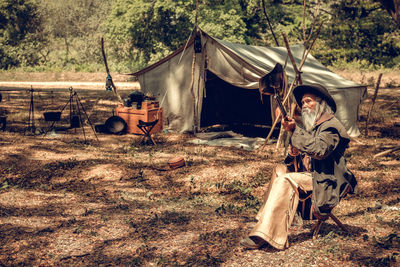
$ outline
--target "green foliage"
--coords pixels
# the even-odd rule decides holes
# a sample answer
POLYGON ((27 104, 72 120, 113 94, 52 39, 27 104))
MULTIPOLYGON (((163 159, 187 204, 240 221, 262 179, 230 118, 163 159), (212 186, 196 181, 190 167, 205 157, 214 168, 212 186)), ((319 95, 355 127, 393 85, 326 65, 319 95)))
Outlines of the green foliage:
POLYGON ((332 65, 336 62, 344 61, 347 62, 359 62, 368 61, 369 63, 362 63, 364 69, 371 69, 371 65, 376 66, 383 65, 387 67, 393 67, 398 63, 394 60, 400 53, 400 46, 398 36, 394 34, 396 30, 396 25, 388 14, 381 8, 380 4, 371 0, 366 1, 356 0, 334 1, 329 7, 332 12, 332 16, 322 29, 320 38, 324 40, 323 47, 315 55, 324 63, 328 65, 332 65))
POLYGON ((348 67, 358 67, 369 70, 384 67, 395 68, 400 66, 400 53, 399 30, 391 17, 376 0, 364 0, 308 1, 303 26, 303 1, 293 0, 229 0, 199 0, 198 14, 196 18, 196 0, 113 0, 109 1, 93 0, 67 0, 63 1, 45 0, 0 0, 0 69, 19 68, 29 71, 60 70, 93 72, 104 70, 99 41, 101 37, 105 36, 105 47, 110 69, 117 72, 132 72, 149 65, 171 53, 186 42, 190 36, 195 24, 214 37, 228 41, 245 44, 275 46, 275 42, 266 18, 262 2, 265 2, 265 10, 280 46, 283 46, 282 33, 286 33, 290 44, 304 43, 308 45, 316 36, 318 38, 311 52, 325 64, 341 68, 348 67), (317 29, 322 22, 321 33, 317 36, 317 29))
POLYGON ((3 182, 0 188, 0 190, 6 189, 9 188, 10 185, 9 185, 7 180, 3 182))
MULTIPOLYGON (((154 62, 167 55, 185 43, 190 36, 196 22, 195 1, 158 0, 154 1, 142 0, 131 1, 117 0, 107 21, 108 38, 114 41, 113 54, 118 61, 133 62, 132 68, 137 69, 154 62)), ((197 21, 197 25, 212 36, 232 42, 245 43, 251 43, 251 38, 259 38, 258 31, 264 27, 259 28, 260 10, 258 6, 258 1, 205 1, 200 1, 197 21)))
POLYGON ((44 37, 40 33, 40 31, 42 26, 40 17, 38 13, 38 8, 34 1, 27 0, 0 0, 0 69, 8 69, 12 67, 35 65, 40 63, 40 56, 38 52, 46 43, 44 37))
POLYGON ((43 18, 45 27, 43 31, 45 35, 49 37, 51 45, 42 53, 46 55, 46 64, 50 67, 60 67, 70 69, 77 71, 96 71, 102 64, 102 59, 99 41, 104 31, 102 27, 104 21, 109 12, 110 4, 107 2, 99 0, 66 0, 62 1, 42 0, 40 3, 41 7, 40 11, 43 18), (54 52, 49 49, 56 48, 54 52))

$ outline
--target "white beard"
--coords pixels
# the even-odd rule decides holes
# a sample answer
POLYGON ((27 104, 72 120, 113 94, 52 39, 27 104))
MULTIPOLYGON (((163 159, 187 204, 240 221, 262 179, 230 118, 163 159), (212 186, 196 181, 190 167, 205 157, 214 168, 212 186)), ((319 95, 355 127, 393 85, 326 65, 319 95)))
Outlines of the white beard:
POLYGON ((303 108, 302 111, 302 117, 301 115, 303 125, 304 125, 306 131, 311 132, 315 125, 316 119, 319 117, 320 113, 320 106, 322 106, 318 103, 317 102, 314 110, 311 110, 307 108, 303 108))

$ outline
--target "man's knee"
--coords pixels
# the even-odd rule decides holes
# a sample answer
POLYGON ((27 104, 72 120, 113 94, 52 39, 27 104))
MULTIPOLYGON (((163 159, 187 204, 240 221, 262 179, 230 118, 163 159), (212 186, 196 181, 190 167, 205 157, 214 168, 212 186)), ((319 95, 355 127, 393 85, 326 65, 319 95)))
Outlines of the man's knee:
POLYGON ((287 173, 288 169, 287 169, 286 165, 282 164, 277 164, 274 169, 274 171, 277 177, 278 176, 282 175, 286 173, 287 173))

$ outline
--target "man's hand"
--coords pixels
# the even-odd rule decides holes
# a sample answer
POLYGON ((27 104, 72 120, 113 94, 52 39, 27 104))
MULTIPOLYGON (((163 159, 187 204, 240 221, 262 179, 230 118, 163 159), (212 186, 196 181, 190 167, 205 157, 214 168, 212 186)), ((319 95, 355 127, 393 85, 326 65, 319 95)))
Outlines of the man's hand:
POLYGON ((296 124, 294 119, 290 118, 284 118, 286 119, 282 119, 281 123, 282 125, 284 130, 289 132, 293 132, 295 130, 296 124))
POLYGON ((300 153, 300 151, 295 147, 291 145, 289 150, 288 153, 290 156, 295 157, 299 155, 300 153))

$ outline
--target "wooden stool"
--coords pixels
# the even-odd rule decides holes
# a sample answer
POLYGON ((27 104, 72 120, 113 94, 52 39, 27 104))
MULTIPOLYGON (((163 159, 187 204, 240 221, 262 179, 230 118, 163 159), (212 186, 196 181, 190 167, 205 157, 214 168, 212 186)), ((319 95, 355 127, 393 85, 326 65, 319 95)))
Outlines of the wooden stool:
POLYGON ((331 212, 327 215, 319 218, 316 216, 319 216, 315 214, 317 213, 313 213, 315 217, 317 217, 318 218, 317 222, 311 228, 313 236, 313 239, 316 239, 322 225, 326 220, 330 218, 344 231, 348 233, 350 232, 346 226, 340 222, 340 220, 331 212))
POLYGON ((157 123, 159 121, 157 120, 150 122, 144 122, 141 120, 139 120, 139 124, 137 126, 144 134, 144 135, 141 141, 142 143, 147 137, 154 145, 156 144, 152 137, 150 132, 154 127, 157 123))
MULTIPOLYGON (((346 226, 342 223, 340 221, 332 212, 332 209, 331 212, 329 214, 325 215, 320 215, 319 213, 315 212, 314 206, 312 206, 313 214, 317 219, 317 222, 313 225, 311 229, 313 237, 313 239, 316 239, 321 227, 324 222, 330 218, 344 231, 348 233, 350 232, 346 226)), ((342 195, 342 199, 346 196, 351 189, 349 185, 345 190, 342 195)))

